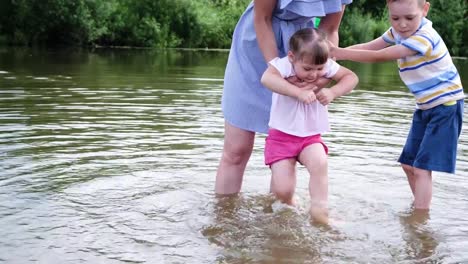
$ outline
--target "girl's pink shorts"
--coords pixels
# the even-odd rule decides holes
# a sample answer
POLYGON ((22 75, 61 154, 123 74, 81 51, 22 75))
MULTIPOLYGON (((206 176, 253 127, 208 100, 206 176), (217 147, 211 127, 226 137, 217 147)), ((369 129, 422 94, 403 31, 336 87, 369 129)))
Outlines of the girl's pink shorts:
POLYGON ((268 134, 266 138, 266 142, 264 154, 265 158, 265 164, 270 165, 276 162, 284 159, 297 158, 304 148, 315 143, 319 143, 323 145, 326 154, 328 154, 328 148, 323 141, 320 134, 304 137, 300 137, 284 133, 278 130, 273 129, 269 129, 268 134))

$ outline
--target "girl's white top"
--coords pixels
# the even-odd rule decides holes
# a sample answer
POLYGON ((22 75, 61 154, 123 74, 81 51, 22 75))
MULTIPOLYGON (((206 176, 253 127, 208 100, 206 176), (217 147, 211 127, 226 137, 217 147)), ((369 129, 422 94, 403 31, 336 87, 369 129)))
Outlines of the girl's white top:
MULTIPOLYGON (((272 103, 270 115, 269 127, 291 135, 302 137, 321 134, 330 130, 328 115, 327 106, 323 106, 320 102, 316 101, 310 104, 306 104, 299 101, 295 98, 274 93, 272 95, 272 103)), ((296 75, 292 65, 289 61, 287 56, 270 61, 270 64, 278 70, 283 78, 287 78, 296 75)), ((324 77, 329 78, 333 77, 341 66, 330 58, 325 65, 324 70, 324 77)))

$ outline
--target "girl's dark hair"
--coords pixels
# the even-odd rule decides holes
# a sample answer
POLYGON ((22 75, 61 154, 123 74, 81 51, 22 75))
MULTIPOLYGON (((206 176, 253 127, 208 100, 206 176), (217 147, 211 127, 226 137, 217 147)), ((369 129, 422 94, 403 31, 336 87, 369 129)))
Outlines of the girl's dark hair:
POLYGON ((329 47, 327 39, 325 33, 314 28, 305 28, 295 32, 291 37, 289 41, 289 50, 294 54, 295 60, 304 60, 308 62, 316 65, 325 64, 328 59, 329 55, 329 47))

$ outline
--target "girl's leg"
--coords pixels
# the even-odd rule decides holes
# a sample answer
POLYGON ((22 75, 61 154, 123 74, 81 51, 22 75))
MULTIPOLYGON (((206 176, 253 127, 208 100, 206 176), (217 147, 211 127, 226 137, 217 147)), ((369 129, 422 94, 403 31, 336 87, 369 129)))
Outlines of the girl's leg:
POLYGON ((225 121, 225 128, 224 145, 222 155, 216 177, 215 190, 216 194, 226 195, 238 193, 241 188, 245 168, 250 157, 253 149, 255 134, 255 132, 248 131, 235 127, 225 121))
POLYGON ((299 155, 299 160, 307 169, 310 175, 309 190, 311 201, 310 213, 313 221, 321 223, 328 223, 328 170, 327 155, 322 144, 316 143, 306 147, 299 155))
POLYGON ((412 166, 405 164, 401 164, 402 168, 404 171, 407 177, 409 185, 410 185, 411 190, 413 194, 414 197, 415 193, 415 182, 414 169, 412 166))
POLYGON ((296 160, 294 159, 286 159, 273 163, 271 166, 272 175, 271 182, 270 190, 275 196, 278 199, 282 202, 290 205, 294 204, 293 198, 296 185, 296 168, 295 170, 296 160))
POLYGON ((431 202, 432 196, 432 171, 425 170, 416 168, 413 168, 415 183, 414 198, 415 196, 414 205, 415 209, 429 210, 431 202))

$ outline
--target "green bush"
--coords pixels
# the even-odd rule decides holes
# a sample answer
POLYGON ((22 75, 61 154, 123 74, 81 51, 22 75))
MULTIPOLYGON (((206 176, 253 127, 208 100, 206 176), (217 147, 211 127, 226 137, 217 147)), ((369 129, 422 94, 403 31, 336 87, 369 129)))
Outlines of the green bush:
POLYGON ((345 13, 343 20, 340 27, 340 46, 344 47, 352 45, 359 43, 367 42, 371 40, 381 36, 390 26, 388 21, 386 12, 379 18, 372 17, 370 13, 363 13, 360 9, 356 8, 348 8, 345 13))
MULTIPOLYGON (((1 42, 16 45, 94 45, 117 46, 160 47, 209 48, 230 48, 232 33, 239 18, 251 0, 85 0, 0 0, 0 30, 1 42)), ((340 46, 346 46, 368 41, 381 35, 389 26, 385 3, 380 0, 358 0, 347 7, 340 30, 340 46)), ((434 22, 434 26, 442 36, 453 55, 467 56, 468 52, 465 44, 468 40, 468 25, 466 17, 467 0, 438 0, 431 3, 432 6, 428 17, 434 22)))
POLYGON ((432 1, 430 10, 427 17, 433 22, 433 26, 438 32, 444 40, 452 55, 467 56, 468 52, 466 49, 466 43, 468 31, 467 19, 466 18, 467 14, 466 12, 467 4, 466 0, 439 0, 435 1, 432 1))
POLYGON ((109 16, 108 23, 108 30, 100 35, 94 42, 101 45, 135 46, 154 47, 196 47, 201 43, 200 32, 202 31, 199 19, 196 15, 192 2, 187 0, 141 0, 137 1, 129 0, 118 0, 117 7, 109 16))
POLYGON ((202 37, 200 45, 201 47, 214 48, 229 48, 231 43, 232 35, 235 27, 240 17, 246 8, 250 1, 251 0, 202 0, 196 2, 195 6, 197 11, 197 15, 200 19, 201 24, 203 29, 201 33, 202 37))
POLYGON ((28 45, 40 44, 55 45, 53 44, 80 45, 86 44, 94 39, 91 38, 99 33, 100 28, 95 25, 101 25, 96 20, 100 18, 97 14, 105 2, 98 1, 82 0, 69 1, 67 0, 45 0, 41 1, 29 0, 12 0, 8 1, 1 1, 1 8, 2 12, 0 20, 2 25, 0 33, 6 35, 8 43, 28 45))

